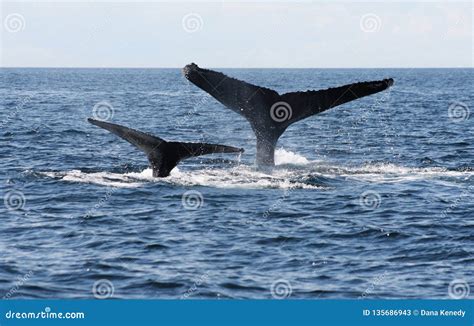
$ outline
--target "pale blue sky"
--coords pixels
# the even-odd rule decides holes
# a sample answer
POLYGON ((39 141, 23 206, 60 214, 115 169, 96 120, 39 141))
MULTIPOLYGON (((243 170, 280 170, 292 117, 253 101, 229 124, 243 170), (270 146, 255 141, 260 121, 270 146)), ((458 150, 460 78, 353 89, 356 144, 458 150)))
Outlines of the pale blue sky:
POLYGON ((269 2, 156 2, 150 1, 142 3, 109 1, 73 3, 65 1, 28 2, 2 2, 1 63, 4 67, 181 67, 190 62, 209 67, 472 67, 473 59, 472 33, 473 27, 471 2, 357 2, 306 1, 297 3, 287 1, 269 2))

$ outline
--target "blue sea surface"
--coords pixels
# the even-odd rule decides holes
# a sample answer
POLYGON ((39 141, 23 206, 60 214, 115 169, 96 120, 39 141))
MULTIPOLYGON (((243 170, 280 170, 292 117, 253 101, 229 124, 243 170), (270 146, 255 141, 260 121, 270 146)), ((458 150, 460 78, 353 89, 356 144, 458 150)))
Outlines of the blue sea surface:
POLYGON ((0 210, 0 296, 7 298, 245 298, 451 298, 469 295, 469 284, 474 284, 474 164, 473 69, 222 69, 226 74, 281 92, 326 88, 354 82, 394 77, 395 85, 387 91, 351 102, 291 125, 279 140, 274 171, 258 171, 255 166, 255 137, 247 121, 187 81, 177 69, 26 69, 0 69, 0 130, 1 161, 0 190, 3 200, 0 210), (166 179, 153 179, 145 155, 125 141, 86 122, 92 116, 151 133, 167 140, 218 143, 245 148, 245 153, 205 156, 183 161, 166 179))

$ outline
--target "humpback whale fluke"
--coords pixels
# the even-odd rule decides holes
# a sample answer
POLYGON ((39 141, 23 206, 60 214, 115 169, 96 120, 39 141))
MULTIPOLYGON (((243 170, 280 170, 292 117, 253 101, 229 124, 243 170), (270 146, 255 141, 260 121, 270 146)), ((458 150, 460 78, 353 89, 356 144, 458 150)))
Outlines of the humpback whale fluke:
POLYGON ((323 90, 311 90, 303 92, 292 92, 280 95, 274 90, 258 86, 226 76, 222 73, 198 67, 195 63, 183 67, 183 72, 186 78, 232 110, 244 116, 249 122, 256 136, 257 142, 257 165, 274 166, 274 152, 277 141, 289 125, 306 118, 320 113, 337 106, 353 100, 385 90, 393 84, 393 79, 385 79, 377 81, 361 82, 323 90))
POLYGON ((138 148, 146 154, 153 170, 153 177, 164 177, 168 176, 173 168, 182 160, 192 157, 215 153, 240 153, 244 151, 243 149, 224 145, 202 143, 170 142, 164 140, 158 137, 147 134, 143 132, 115 124, 89 118, 88 120, 90 123, 105 129, 129 142, 138 148))

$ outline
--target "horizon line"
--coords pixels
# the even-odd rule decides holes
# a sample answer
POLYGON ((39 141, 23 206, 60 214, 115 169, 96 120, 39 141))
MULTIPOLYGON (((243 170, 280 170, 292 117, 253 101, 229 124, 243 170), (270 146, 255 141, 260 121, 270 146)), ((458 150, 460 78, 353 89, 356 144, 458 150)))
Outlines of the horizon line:
MULTIPOLYGON (((435 67, 425 67, 421 66, 405 67, 400 66, 394 67, 387 66, 377 67, 230 67, 226 66, 222 67, 206 67, 204 68, 219 69, 470 69, 474 68, 472 64, 471 66, 457 66, 435 67)), ((120 66, 113 66, 109 67, 99 66, 0 66, 0 69, 181 69, 184 67, 166 67, 152 66, 148 67, 120 66)))

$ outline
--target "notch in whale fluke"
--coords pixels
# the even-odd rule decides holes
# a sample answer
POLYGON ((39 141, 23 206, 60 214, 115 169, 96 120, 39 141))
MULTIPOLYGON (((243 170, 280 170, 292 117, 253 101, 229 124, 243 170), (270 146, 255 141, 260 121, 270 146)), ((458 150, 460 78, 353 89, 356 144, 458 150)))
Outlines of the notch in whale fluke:
POLYGON ((289 125, 301 120, 320 113, 337 106, 384 90, 393 85, 394 82, 392 78, 375 81, 360 82, 322 90, 311 90, 300 92, 293 92, 281 94, 271 89, 254 85, 225 75, 216 71, 200 68, 195 62, 183 67, 183 74, 191 82, 208 93, 228 108, 245 117, 249 122, 257 138, 257 165, 262 166, 274 166, 274 152, 277 141, 289 125))
POLYGON ((105 129, 129 142, 138 148, 146 154, 153 170, 153 177, 164 177, 168 176, 173 168, 182 160, 192 157, 216 153, 241 153, 245 151, 241 148, 216 144, 179 142, 169 142, 155 136, 136 130, 119 125, 89 118, 87 119, 90 123, 105 129))

